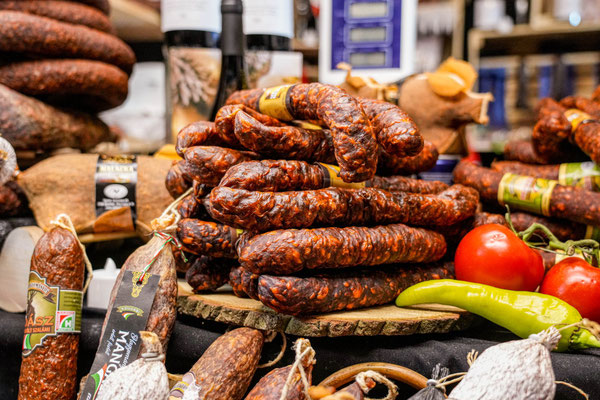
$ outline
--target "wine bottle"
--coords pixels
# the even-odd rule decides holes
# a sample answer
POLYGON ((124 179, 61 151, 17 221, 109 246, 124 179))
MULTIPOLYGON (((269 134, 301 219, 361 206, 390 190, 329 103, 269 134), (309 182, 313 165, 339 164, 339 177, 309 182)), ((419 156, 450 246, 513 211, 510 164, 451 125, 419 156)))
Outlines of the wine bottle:
POLYGON ((221 28, 221 20, 218 0, 161 0, 161 27, 164 34, 163 52, 166 65, 166 83, 167 135, 168 141, 174 141, 179 130, 190 123, 199 120, 207 120, 212 110, 217 90, 220 61, 219 40, 221 28))
POLYGON ((234 91, 248 88, 245 54, 245 40, 243 28, 243 7, 242 0, 221 0, 221 7, 222 20, 221 45, 221 71, 217 94, 211 116, 211 120, 214 120, 217 112, 225 103, 227 99, 234 91))
POLYGON ((247 49, 250 51, 291 51, 291 40, 294 35, 294 21, 293 0, 245 0, 244 9, 244 25, 247 42, 247 49))

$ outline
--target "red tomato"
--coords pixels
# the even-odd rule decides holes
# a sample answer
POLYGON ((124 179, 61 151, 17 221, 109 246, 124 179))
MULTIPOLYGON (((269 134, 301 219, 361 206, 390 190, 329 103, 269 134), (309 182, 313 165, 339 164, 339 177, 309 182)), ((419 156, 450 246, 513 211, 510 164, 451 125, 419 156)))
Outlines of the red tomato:
POLYGON ((576 257, 569 257, 558 263, 549 270, 541 285, 540 292, 554 296, 559 298, 576 308, 584 318, 587 318, 600 323, 600 269, 592 266, 584 260, 576 257))
POLYGON ((459 244, 455 256, 455 271, 457 279, 467 281, 485 284, 504 289, 534 291, 540 283, 544 275, 544 269, 542 257, 535 251, 527 246, 518 236, 507 227, 497 224, 487 224, 475 228, 464 237, 459 244))

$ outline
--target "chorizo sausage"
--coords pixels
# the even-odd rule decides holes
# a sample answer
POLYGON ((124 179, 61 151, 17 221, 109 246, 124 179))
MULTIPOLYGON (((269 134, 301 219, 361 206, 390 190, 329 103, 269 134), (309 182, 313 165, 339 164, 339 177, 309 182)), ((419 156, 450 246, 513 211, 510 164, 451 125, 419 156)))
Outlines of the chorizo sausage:
POLYGON ((243 152, 231 149, 214 146, 196 146, 188 148, 185 154, 185 163, 180 164, 183 176, 190 181, 196 181, 211 186, 216 186, 219 182, 227 170, 232 166, 241 162, 250 160, 257 157, 254 153, 247 152, 243 152))
POLYGON ((600 164, 600 120, 585 120, 576 127, 573 134, 572 141, 586 154, 596 163, 600 164))
POLYGON ((331 188, 314 190, 283 192, 255 192, 218 186, 209 195, 208 210, 213 218, 228 225, 248 230, 259 231, 287 228, 304 228, 312 226, 368 225, 390 223, 405 223, 411 225, 434 226, 448 226, 463 220, 474 214, 478 203, 478 196, 476 191, 461 185, 454 185, 438 194, 433 195, 399 192, 390 192, 375 188, 353 189, 331 188))
POLYGON ((381 100, 377 100, 365 98, 358 98, 360 104, 372 124, 378 144, 390 155, 400 157, 408 157, 417 155, 423 148, 423 139, 414 121, 402 110, 397 105, 381 100))
POLYGON ((553 160, 541 156, 536 153, 534 149, 533 143, 530 141, 511 141, 507 142, 504 148, 504 158, 507 160, 519 161, 524 163, 533 164, 547 164, 552 163, 553 160))
MULTIPOLYGON (((560 241, 573 240, 578 240, 586 238, 592 238, 592 233, 599 234, 595 232, 599 230, 591 227, 589 228, 585 225, 566 220, 536 216, 528 213, 518 212, 512 212, 510 216, 514 228, 518 231, 523 231, 530 227, 534 223, 538 223, 546 226, 560 241)), ((540 230, 539 234, 544 234, 540 230)))
POLYGON ((558 180, 559 176, 559 171, 560 165, 536 165, 523 163, 515 161, 494 161, 490 167, 495 171, 502 172, 504 173, 509 172, 521 175, 527 175, 538 178, 558 180))
POLYGON ((249 297, 258 301, 257 287, 259 275, 248 271, 244 267, 238 266, 231 269, 229 279, 230 285, 232 286, 234 294, 239 297, 249 297))
POLYGON ((181 218, 200 218, 203 212, 203 207, 193 194, 189 194, 183 199, 181 201, 177 209, 178 212, 181 218))
MULTIPOLYGON (((284 398, 287 400, 310 400, 305 394, 308 387, 305 388, 300 371, 293 364, 285 367, 277 368, 271 371, 259 381, 245 398, 245 400, 280 400, 285 386, 289 384, 287 392, 284 398), (292 374, 290 382, 288 382, 289 375, 292 374)), ((299 364, 304 370, 308 386, 312 384, 312 373, 314 362, 314 351, 310 346, 310 342, 306 339, 298 339, 295 344, 297 359, 302 355, 299 364)))
POLYGON ((314 276, 304 277, 261 275, 258 281, 258 298, 266 306, 280 313, 294 315, 306 315, 361 308, 390 303, 405 289, 419 282, 434 279, 450 279, 454 277, 453 263, 434 263, 419 265, 394 265, 379 269, 369 268, 320 273, 314 276))
POLYGON ((286 115, 285 119, 314 120, 322 121, 331 131, 337 163, 341 168, 340 177, 347 182, 359 182, 372 178, 375 173, 377 162, 377 142, 370 122, 356 99, 339 88, 334 86, 317 83, 310 83, 270 89, 266 92, 262 89, 255 89, 233 93, 227 101, 227 104, 243 104, 269 115, 268 110, 259 103, 261 98, 269 100, 275 97, 285 100, 277 116, 286 115))
MULTIPOLYGON (((79 339, 79 333, 58 333, 44 338, 39 345, 31 349, 27 346, 29 354, 23 356, 19 379, 19 387, 18 400, 70 399, 75 397, 77 381, 77 362, 79 339)), ((45 281, 45 285, 56 286, 61 290, 74 290, 81 291, 83 288, 85 264, 83 251, 76 237, 67 229, 56 227, 42 236, 35 247, 31 262, 31 274, 35 273, 45 281)), ((61 293, 55 293, 53 298, 51 292, 46 293, 33 291, 29 291, 26 318, 26 334, 24 342, 28 342, 28 328, 34 328, 36 316, 41 319, 44 313, 32 304, 35 294, 47 302, 56 304, 61 293)), ((80 312, 72 321, 76 324, 75 318, 81 318, 80 312)), ((54 326, 56 316, 52 316, 52 322, 54 326)))
POLYGON ((311 190, 334 186, 374 187, 391 191, 404 191, 416 193, 439 193, 449 186, 441 182, 431 181, 424 181, 400 176, 392 177, 380 177, 376 176, 371 180, 358 184, 348 184, 337 179, 337 167, 324 164, 310 164, 304 161, 282 160, 264 160, 262 161, 249 161, 238 164, 229 169, 219 184, 221 186, 254 191, 280 191, 311 190))
POLYGON ((380 151, 377 173, 384 176, 391 175, 410 175, 430 170, 436 165, 439 155, 437 148, 434 144, 426 140, 425 139, 423 149, 417 155, 408 157, 399 157, 391 155, 384 151, 380 151))
POLYGON ((600 168, 594 163, 590 161, 579 163, 567 163, 541 166, 507 161, 494 161, 491 166, 493 170, 506 173, 507 172, 522 175, 527 175, 539 178, 558 180, 560 184, 567 186, 576 186, 593 191, 600 191, 600 168))
POLYGON ((592 100, 581 96, 569 96, 564 98, 559 102, 561 106, 567 109, 577 109, 589 114, 595 118, 600 118, 600 104, 599 104, 592 100))
POLYGON ((236 112, 234 132, 240 143, 246 148, 267 157, 304 160, 311 160, 332 163, 336 161, 333 148, 333 140, 329 129, 319 129, 311 130, 293 126, 267 126, 243 111, 236 112))
POLYGON ((207 291, 214 291, 228 282, 231 268, 234 264, 233 260, 215 258, 204 256, 199 256, 194 261, 191 266, 187 269, 185 277, 187 282, 192 288, 195 294, 196 293, 207 291))
POLYGON ((240 232, 232 227, 212 222, 208 222, 195 219, 182 219, 178 222, 177 231, 177 236, 182 244, 184 250, 194 254, 205 255, 213 257, 236 258, 237 256, 235 248, 240 232))
POLYGON ((546 99, 546 105, 540 109, 540 118, 534 127, 532 135, 532 141, 535 152, 543 158, 549 160, 559 160, 561 156, 561 151, 560 144, 571 136, 571 125, 564 114, 565 109, 552 99, 546 99))
POLYGON ((219 135, 225 137, 235 143, 236 137, 234 134, 236 115, 240 111, 245 113, 250 116, 261 124, 268 126, 285 126, 280 121, 267 115, 258 112, 251 108, 241 104, 236 104, 232 105, 225 105, 219 109, 215 117, 215 127, 219 135))
POLYGON ((179 197, 189 189, 192 185, 191 181, 186 178, 183 174, 182 170, 182 166, 186 163, 183 159, 178 161, 174 161, 165 178, 165 183, 167 190, 171 196, 175 199, 179 197))
POLYGON ((218 135, 216 129, 214 122, 204 121, 197 121, 186 126, 178 132, 175 148, 176 152, 179 156, 184 157, 188 148, 198 146, 212 146, 229 147, 227 142, 223 142, 218 135))
MULTIPOLYGON (((238 400, 242 399, 255 373, 261 354, 264 341, 264 335, 258 330, 243 327, 229 331, 218 338, 212 343, 184 377, 184 381, 189 385, 194 382, 198 393, 196 398, 206 400, 238 400)), ((179 384, 174 387, 170 394, 178 393, 180 398, 182 393, 185 395, 186 385, 179 384)))
POLYGON ((500 203, 499 198, 508 196, 507 204, 515 208, 552 217, 562 218, 588 225, 600 226, 600 210, 597 205, 600 204, 600 193, 592 192, 581 188, 561 185, 554 181, 536 179, 531 177, 503 173, 494 171, 488 168, 481 167, 466 161, 461 161, 454 170, 454 181, 474 188, 479 192, 482 199, 494 203, 500 203), (499 190, 501 182, 505 183, 505 190, 499 190), (514 197, 520 193, 522 195, 515 201, 514 197), (525 196, 528 201, 518 200, 525 196))
POLYGON ((249 271, 258 274, 272 273, 277 275, 290 274, 306 269, 329 268, 343 268, 361 265, 372 266, 381 264, 431 262, 439 260, 446 253, 446 242, 441 234, 421 228, 414 228, 399 224, 371 227, 357 227, 277 230, 254 236, 239 251, 239 264, 249 271))

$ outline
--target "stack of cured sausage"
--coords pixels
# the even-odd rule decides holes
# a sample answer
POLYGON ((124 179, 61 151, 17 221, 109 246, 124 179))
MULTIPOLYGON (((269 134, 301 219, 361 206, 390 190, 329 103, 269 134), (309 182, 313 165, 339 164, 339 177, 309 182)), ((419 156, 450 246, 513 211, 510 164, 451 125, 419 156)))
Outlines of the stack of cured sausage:
POLYGON ((69 147, 86 150, 103 141, 110 141, 116 139, 106 125, 95 116, 96 112, 115 107, 124 102, 128 92, 128 77, 135 61, 134 53, 124 42, 117 38, 107 15, 109 10, 108 0, 93 0, 67 1, 50 0, 46 1, 0 1, 0 93, 0 131, 17 151, 47 152, 63 147, 69 147))
POLYGON ((193 185, 193 193, 180 202, 178 236, 186 252, 197 255, 187 271, 188 282, 198 291, 214 289, 229 281, 237 295, 251 297, 280 312, 291 314, 304 314, 365 307, 389 302, 405 288, 419 281, 452 276, 452 266, 441 262, 448 246, 443 233, 472 226, 478 202, 477 191, 460 185, 448 186, 443 183, 422 181, 402 176, 431 168, 437 158, 436 148, 423 141, 414 122, 395 105, 379 101, 352 97, 337 87, 320 84, 299 84, 288 87, 235 92, 213 122, 196 122, 179 133, 176 149, 183 159, 172 166, 166 184, 173 197, 178 197, 193 185), (263 100, 281 96, 283 106, 274 110, 264 106, 263 100))
POLYGON ((454 171, 454 181, 477 189, 483 201, 495 205, 509 205, 513 212, 511 219, 517 230, 524 230, 535 222, 544 224, 561 240, 592 238, 600 240, 600 192, 600 167, 600 87, 598 87, 591 99, 577 96, 566 97, 559 102, 547 98, 541 100, 538 106, 538 121, 534 128, 531 141, 509 142, 505 148, 505 161, 494 162, 491 169, 481 167, 462 161, 454 171))

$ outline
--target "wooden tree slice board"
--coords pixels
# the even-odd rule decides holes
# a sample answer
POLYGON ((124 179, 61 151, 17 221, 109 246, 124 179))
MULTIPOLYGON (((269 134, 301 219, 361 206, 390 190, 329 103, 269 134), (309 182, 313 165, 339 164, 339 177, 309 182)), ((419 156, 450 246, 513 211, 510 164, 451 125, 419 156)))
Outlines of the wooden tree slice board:
POLYGON ((454 307, 439 305, 424 305, 407 308, 398 308, 394 304, 349 311, 336 312, 313 316, 295 317, 278 313, 263 305, 258 301, 246 298, 238 298, 228 289, 208 294, 193 294, 186 282, 179 282, 178 308, 180 313, 228 324, 287 333, 292 335, 310 337, 330 337, 349 336, 402 335, 442 333, 466 329, 472 324, 476 317, 468 312, 454 307))

